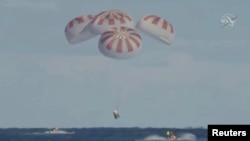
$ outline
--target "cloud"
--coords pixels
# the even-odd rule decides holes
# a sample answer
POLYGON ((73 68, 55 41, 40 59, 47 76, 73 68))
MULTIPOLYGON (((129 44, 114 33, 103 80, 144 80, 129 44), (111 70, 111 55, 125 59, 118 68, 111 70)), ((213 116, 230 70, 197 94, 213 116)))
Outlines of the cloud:
POLYGON ((56 2, 52 1, 42 1, 26 0, 8 0, 4 5, 5 7, 14 8, 30 8, 35 9, 50 10, 54 10, 58 9, 58 4, 56 2))

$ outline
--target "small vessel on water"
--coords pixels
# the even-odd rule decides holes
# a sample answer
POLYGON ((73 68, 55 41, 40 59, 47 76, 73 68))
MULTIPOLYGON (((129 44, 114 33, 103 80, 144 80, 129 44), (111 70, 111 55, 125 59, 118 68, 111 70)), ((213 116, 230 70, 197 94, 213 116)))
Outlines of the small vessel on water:
POLYGON ((57 129, 59 128, 54 127, 52 128, 48 131, 43 132, 46 134, 68 134, 70 133, 62 130, 57 129))
POLYGON ((50 135, 65 134, 73 134, 76 132, 72 132, 61 130, 60 130, 56 127, 52 127, 54 128, 49 128, 49 130, 40 132, 35 132, 31 134, 38 135, 50 135))
POLYGON ((171 131, 167 131, 166 134, 168 140, 176 140, 177 138, 177 136, 171 131))
POLYGON ((134 141, 197 141, 197 139, 195 135, 188 133, 182 134, 178 134, 178 136, 172 131, 168 130, 166 133, 166 136, 155 135, 151 135, 146 137, 142 139, 137 139, 134 141))
POLYGON ((54 127, 50 129, 52 130, 50 131, 54 132, 58 131, 58 128, 54 127))

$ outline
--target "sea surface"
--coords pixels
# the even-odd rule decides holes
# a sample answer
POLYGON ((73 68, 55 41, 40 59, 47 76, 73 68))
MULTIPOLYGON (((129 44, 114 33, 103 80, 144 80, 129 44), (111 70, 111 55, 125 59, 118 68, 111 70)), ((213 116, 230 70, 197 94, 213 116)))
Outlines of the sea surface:
POLYGON ((207 141, 207 129, 199 128, 185 128, 181 129, 175 128, 136 128, 138 127, 132 128, 108 128, 62 128, 57 131, 59 132, 52 132, 47 128, 10 128, 0 129, 0 141, 140 141, 144 140, 153 141, 158 140, 158 141, 166 139, 166 130, 172 130, 177 136, 177 138, 185 140, 207 141))

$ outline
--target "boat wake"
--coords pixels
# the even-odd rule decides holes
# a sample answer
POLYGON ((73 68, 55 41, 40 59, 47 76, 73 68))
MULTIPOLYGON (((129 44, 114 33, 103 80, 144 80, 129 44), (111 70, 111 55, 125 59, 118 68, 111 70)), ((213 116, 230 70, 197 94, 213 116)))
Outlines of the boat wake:
POLYGON ((37 135, 42 135, 53 134, 51 135, 56 134, 74 134, 74 132, 69 132, 62 130, 57 129, 59 128, 53 128, 48 131, 42 132, 36 132, 32 134, 37 135))
POLYGON ((179 135, 177 139, 177 140, 181 140, 182 141, 182 140, 185 141, 183 140, 188 141, 196 141, 197 140, 196 136, 190 133, 183 133, 179 135))
POLYGON ((176 139, 171 139, 158 135, 150 135, 142 139, 138 139, 135 141, 197 141, 197 140, 196 136, 190 133, 183 133, 179 135, 179 137, 178 135, 176 139))

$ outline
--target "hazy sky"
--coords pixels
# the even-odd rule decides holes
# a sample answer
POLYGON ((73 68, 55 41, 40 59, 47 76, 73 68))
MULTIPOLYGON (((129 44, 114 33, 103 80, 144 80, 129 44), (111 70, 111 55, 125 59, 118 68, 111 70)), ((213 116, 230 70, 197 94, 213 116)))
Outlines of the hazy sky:
POLYGON ((249 30, 250 20, 249 0, 107 0, 0 0, 0 128, 5 127, 124 127, 205 127, 209 124, 250 124, 250 38, 249 30), (135 23, 142 16, 146 14, 153 14, 161 16, 173 24, 176 32, 175 39, 170 47, 142 34, 143 42, 143 50, 141 54, 133 59, 123 60, 116 60, 103 56, 98 49, 98 42, 99 36, 75 45, 68 44, 64 34, 64 29, 69 20, 84 14, 97 14, 103 10, 118 9, 123 10, 132 16, 135 23), (233 14, 238 16, 235 26, 231 28, 220 28, 220 19, 225 14, 233 14), (122 117, 118 120, 114 119, 112 112, 116 107, 120 110, 122 117))

